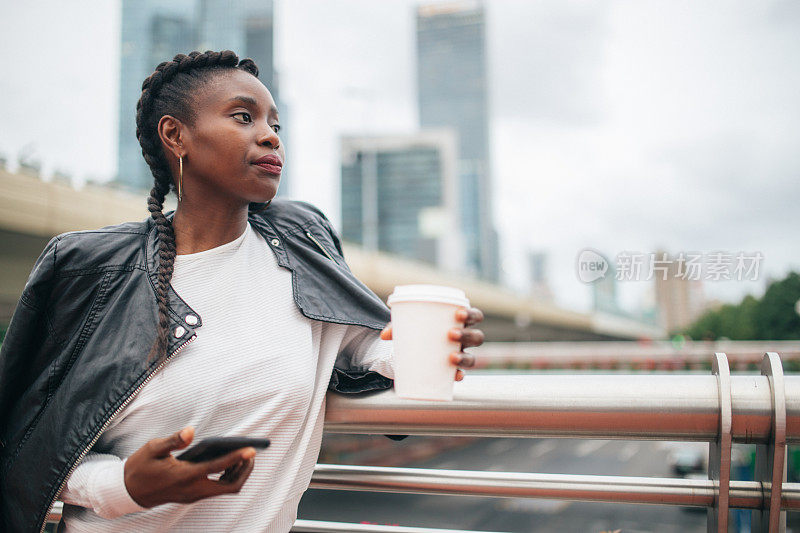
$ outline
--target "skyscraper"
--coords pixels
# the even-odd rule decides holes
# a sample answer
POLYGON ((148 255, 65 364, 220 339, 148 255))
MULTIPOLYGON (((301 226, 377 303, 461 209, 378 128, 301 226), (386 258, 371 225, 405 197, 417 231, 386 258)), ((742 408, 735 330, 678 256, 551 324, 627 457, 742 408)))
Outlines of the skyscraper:
POLYGON ((530 285, 529 289, 532 297, 538 300, 552 302, 553 300, 553 294, 550 286, 547 272, 548 254, 543 251, 529 251, 527 257, 528 257, 530 272, 530 285))
POLYGON ((465 235, 466 263, 474 273, 491 280, 498 280, 498 246, 497 235, 493 225, 491 177, 490 173, 488 93, 486 56, 485 13, 482 4, 473 1, 441 3, 421 6, 417 8, 417 72, 419 115, 421 127, 451 127, 457 132, 459 148, 459 186, 461 222, 465 235))
MULTIPOLYGON (((118 182, 133 189, 149 189, 152 185, 152 175, 142 157, 141 149, 135 135, 135 107, 141 92, 141 83, 161 61, 170 59, 178 52, 232 49, 241 57, 251 57, 259 66, 259 78, 271 92, 280 112, 282 108, 275 80, 273 56, 273 0, 173 0, 166 2, 155 0, 122 0, 120 96, 118 146, 118 182)), ((286 190, 286 173, 282 172, 281 192, 286 190)), ((287 118, 281 115, 282 124, 287 118)))
POLYGON ((621 315, 625 313, 620 307, 618 297, 618 291, 615 267, 605 256, 603 258, 608 266, 608 270, 605 274, 591 283, 593 299, 593 311, 603 313, 615 315, 621 315))
POLYGON ((463 267, 463 246, 458 224, 458 205, 456 181, 457 150, 454 134, 449 130, 419 132, 409 135, 366 137, 345 137, 342 142, 342 236, 346 240, 360 244, 368 250, 379 250, 430 263, 442 268, 456 271, 463 267))

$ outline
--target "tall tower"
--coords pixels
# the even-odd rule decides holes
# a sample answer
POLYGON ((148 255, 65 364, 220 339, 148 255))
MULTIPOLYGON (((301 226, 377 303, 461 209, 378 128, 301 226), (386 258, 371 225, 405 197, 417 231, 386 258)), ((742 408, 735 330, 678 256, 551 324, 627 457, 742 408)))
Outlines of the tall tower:
POLYGON ((427 4, 417 8, 417 73, 419 117, 421 127, 450 127, 457 133, 459 146, 459 185, 461 224, 465 234, 466 263, 470 270, 484 278, 496 281, 498 277, 498 248, 497 235, 493 225, 490 168, 488 95, 485 28, 485 12, 482 4, 473 1, 427 4))
MULTIPOLYGON (((259 78, 271 92, 281 113, 282 127, 285 121, 275 80, 273 34, 273 0, 173 0, 166 2, 155 0, 122 0, 120 95, 118 145, 118 182, 128 188, 149 190, 152 186, 153 178, 142 156, 140 147, 135 135, 135 107, 141 92, 141 83, 161 61, 170 59, 178 53, 193 51, 233 49, 240 57, 251 57, 259 66, 259 78)), ((280 191, 285 193, 287 185, 285 170, 282 174, 280 191)))

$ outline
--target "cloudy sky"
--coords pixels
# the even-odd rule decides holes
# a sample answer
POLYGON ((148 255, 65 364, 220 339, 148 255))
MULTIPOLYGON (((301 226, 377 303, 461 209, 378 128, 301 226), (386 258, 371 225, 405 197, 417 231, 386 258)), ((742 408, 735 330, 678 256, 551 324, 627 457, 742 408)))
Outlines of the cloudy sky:
MULTIPOLYGON (((550 282, 560 304, 581 310, 590 307, 590 291, 575 276, 575 259, 582 248, 591 247, 613 258, 622 251, 762 252, 759 282, 707 282, 707 296, 734 301, 747 292, 760 293, 768 276, 779 277, 800 266, 800 209, 800 3, 793 0, 711 1, 600 1, 586 2, 502 0, 487 2, 493 172, 495 223, 502 237, 504 280, 523 288, 527 274, 524 254, 529 250, 547 251, 550 282)), ((338 140, 342 134, 412 132, 416 129, 414 2, 404 0, 278 1, 276 9, 276 61, 289 113, 287 129, 293 196, 318 204, 338 223, 338 140)), ((0 153, 12 160, 22 151, 43 161, 46 174, 60 168, 79 178, 109 178, 115 174, 120 12, 119 1, 90 0, 74 3, 44 0, 37 2, 3 2, 0 23, 3 75, 0 79, 0 153)), ((647 298, 647 283, 620 282, 623 299, 631 309, 647 298)))

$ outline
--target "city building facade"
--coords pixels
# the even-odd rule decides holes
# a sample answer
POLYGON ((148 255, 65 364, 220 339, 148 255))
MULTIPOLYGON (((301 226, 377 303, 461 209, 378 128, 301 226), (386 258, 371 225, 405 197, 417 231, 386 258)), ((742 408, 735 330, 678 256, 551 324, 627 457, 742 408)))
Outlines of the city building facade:
POLYGON ((654 276, 656 303, 660 325, 668 332, 675 332, 690 325, 699 318, 707 307, 704 292, 702 280, 686 276, 687 269, 686 260, 680 257, 672 258, 667 252, 659 251, 654 253, 654 260, 660 264, 658 273, 654 276))
MULTIPOLYGON (((140 146, 136 137, 135 108, 141 93, 141 84, 160 62, 170 59, 178 53, 187 53, 193 50, 201 51, 231 49, 241 57, 251 57, 259 67, 259 78, 271 92, 281 113, 282 107, 279 97, 274 65, 273 24, 273 0, 174 0, 167 2, 152 0, 122 0, 120 81, 118 135, 118 175, 115 181, 126 188, 137 190, 149 190, 152 186, 152 176, 142 156, 140 146)), ((286 171, 282 175, 281 192, 286 190, 286 171)), ((281 118, 283 127, 286 118, 282 113, 281 118)))
POLYGON ((342 141, 341 196, 342 235, 345 240, 362 245, 366 250, 378 250, 429 263, 450 271, 463 270, 465 253, 462 234, 459 228, 459 206, 457 194, 457 143, 455 134, 449 130, 425 130, 408 135, 345 137, 342 141))
POLYGON ((470 1, 429 4, 418 7, 416 15, 416 38, 419 121, 422 128, 451 127, 459 136, 458 174, 461 221, 466 240, 467 266, 475 275, 497 282, 499 276, 498 265, 499 245, 493 220, 490 154, 488 92, 485 11, 482 4, 470 1))

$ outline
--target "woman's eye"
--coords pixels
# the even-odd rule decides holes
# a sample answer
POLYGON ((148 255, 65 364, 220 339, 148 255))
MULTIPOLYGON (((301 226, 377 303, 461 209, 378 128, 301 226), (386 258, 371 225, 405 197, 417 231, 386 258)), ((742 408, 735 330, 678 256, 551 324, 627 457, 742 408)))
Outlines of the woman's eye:
POLYGON ((281 127, 280 125, 276 124, 271 126, 273 130, 277 133, 280 131, 281 127))
POLYGON ((240 113, 236 113, 232 116, 237 117, 241 117, 240 120, 247 123, 252 122, 252 118, 250 114, 246 112, 238 112, 240 113))

